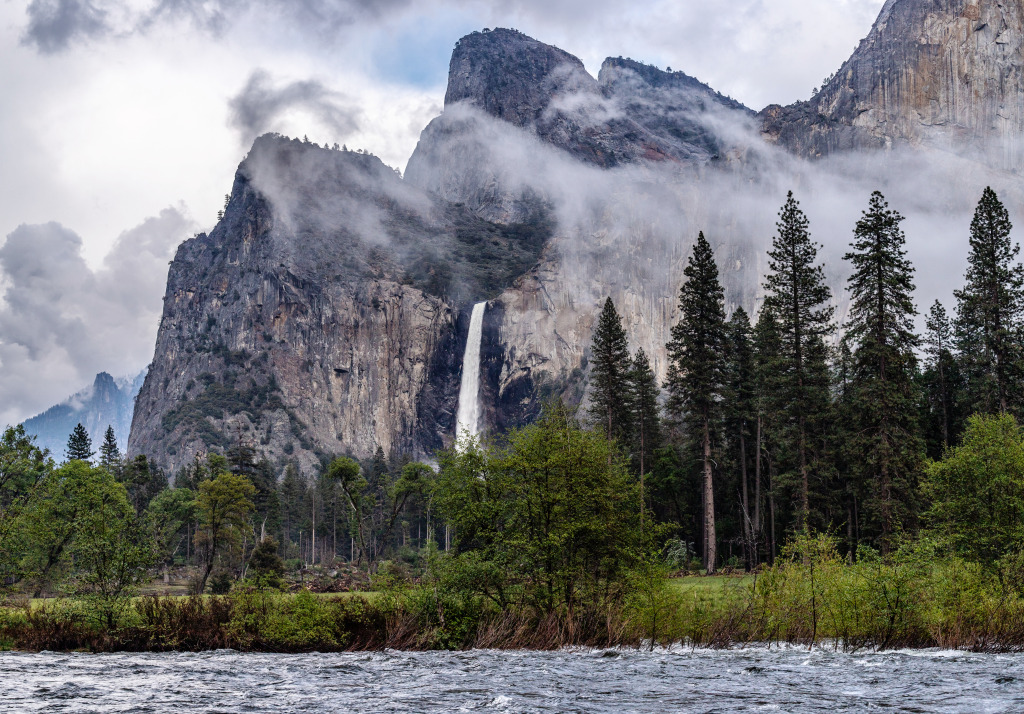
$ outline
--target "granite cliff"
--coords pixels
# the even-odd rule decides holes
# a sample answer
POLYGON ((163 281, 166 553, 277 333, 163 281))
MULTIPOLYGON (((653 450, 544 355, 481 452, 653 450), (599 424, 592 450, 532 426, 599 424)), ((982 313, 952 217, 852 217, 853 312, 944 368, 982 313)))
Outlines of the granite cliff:
POLYGON ((800 155, 814 158, 846 149, 889 148, 902 143, 961 148, 966 144, 992 152, 991 157, 1006 167, 1018 166, 1024 125, 1024 5, 1018 0, 887 0, 871 30, 852 55, 809 101, 785 107, 769 106, 760 113, 765 137, 800 155))
MULTIPOLYGON (((246 439, 280 466, 291 461, 310 473, 332 454, 428 454, 451 439, 471 304, 488 299, 483 331, 480 393, 486 429, 501 430, 530 419, 547 395, 585 401, 588 351, 598 304, 610 294, 624 314, 632 348, 643 346, 662 375, 680 277, 697 230, 705 230, 715 247, 729 306, 755 310, 775 211, 788 188, 821 178, 815 156, 835 159, 828 197, 836 221, 847 220, 834 207, 855 189, 867 195, 877 178, 868 171, 862 187, 843 156, 886 156, 888 148, 961 147, 972 141, 1011 156, 1022 134, 1020 1, 968 3, 951 0, 889 0, 871 32, 851 58, 810 102, 754 112, 682 72, 668 72, 624 58, 607 59, 595 79, 574 56, 509 29, 474 33, 460 40, 452 55, 444 112, 425 128, 403 178, 369 154, 327 149, 277 136, 262 136, 239 167, 223 218, 214 230, 185 242, 172 262, 154 360, 137 403, 129 447, 174 470, 198 452, 246 439)), ((951 203, 940 191, 921 199, 922 210, 951 203)), ((837 289, 843 278, 832 264, 828 269, 837 289)), ((977 163, 979 181, 988 179, 989 166, 977 163)), ((965 176, 962 163, 949 171, 965 176)))
POLYGON ((306 471, 316 470, 327 455, 341 453, 370 454, 379 446, 390 452, 424 451, 442 445, 440 436, 453 428, 460 353, 458 305, 479 299, 535 263, 547 231, 542 205, 528 224, 496 225, 411 187, 375 157, 268 135, 258 139, 238 170, 222 220, 213 231, 182 243, 171 265, 154 360, 137 401, 129 446, 131 453, 147 453, 173 471, 199 452, 226 447, 238 439, 256 445, 272 461, 293 461, 306 471))

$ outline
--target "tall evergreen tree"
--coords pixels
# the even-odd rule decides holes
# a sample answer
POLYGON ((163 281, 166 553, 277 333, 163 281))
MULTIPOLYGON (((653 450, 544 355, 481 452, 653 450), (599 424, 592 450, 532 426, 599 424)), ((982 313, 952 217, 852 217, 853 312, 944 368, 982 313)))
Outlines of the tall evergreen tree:
POLYGON ((911 513, 917 474, 923 460, 923 446, 916 417, 915 358, 914 349, 918 342, 912 323, 916 312, 912 299, 914 269, 906 256, 904 234, 900 226, 904 216, 889 208, 881 192, 875 191, 870 198, 869 206, 856 225, 851 250, 843 257, 854 266, 848 282, 851 300, 847 335, 854 345, 852 418, 855 425, 855 447, 860 456, 856 465, 864 481, 874 484, 870 503, 880 529, 879 543, 884 554, 888 552, 901 525, 911 513))
POLYGON ((703 467, 704 557, 706 573, 714 573, 716 566, 716 539, 712 449, 713 436, 719 426, 721 398, 724 390, 725 372, 724 354, 726 339, 724 308, 724 296, 712 250, 704 235, 700 233, 684 273, 686 281, 681 288, 679 302, 680 322, 672 328, 668 349, 670 362, 667 379, 669 413, 685 423, 688 437, 699 444, 703 467))
POLYGON ((100 465, 109 472, 117 476, 116 472, 121 462, 121 455, 112 426, 108 425, 104 435, 104 440, 100 447, 100 465))
POLYGON ((628 350, 626 334, 613 302, 609 296, 605 302, 594 334, 592 346, 590 383, 591 387, 591 403, 590 414, 594 421, 608 436, 617 440, 622 444, 628 443, 631 414, 629 379, 632 363, 628 350))
POLYGON ((768 535, 764 544, 769 561, 773 563, 776 552, 776 533, 777 475, 779 456, 778 426, 781 420, 779 409, 781 345, 778 322, 770 308, 762 308, 753 332, 755 393, 756 410, 754 480, 755 491, 753 520, 758 528, 768 535), (762 483, 767 487, 767 528, 764 523, 765 515, 761 511, 763 501, 761 491, 762 483))
POLYGON ((88 433, 82 424, 78 423, 72 432, 69 438, 66 450, 66 461, 78 460, 89 462, 93 456, 92 443, 88 433))
POLYGON ((940 458, 944 449, 949 448, 960 431, 959 402, 959 369, 953 354, 954 334, 946 310, 937 299, 930 308, 926 321, 926 330, 924 338, 925 370, 922 379, 925 391, 925 405, 928 428, 927 440, 930 458, 940 458))
MULTIPOLYGON (((755 365, 750 320, 742 307, 737 307, 727 324, 726 365, 727 385, 724 403, 726 433, 739 476, 739 507, 746 565, 749 570, 757 564, 757 554, 758 528, 752 511, 750 462, 754 456, 755 447, 752 431, 757 419, 755 365)), ((753 490, 759 495, 759 483, 753 490)))
POLYGON ((646 487, 646 475, 651 469, 654 463, 654 455, 661 446, 661 430, 658 401, 659 389, 650 361, 641 347, 634 356, 630 373, 631 393, 631 405, 634 412, 630 432, 632 436, 634 465, 639 474, 641 487, 641 506, 643 518, 647 496, 646 487))
POLYGON ((794 466, 799 478, 799 525, 806 530, 810 524, 810 474, 815 456, 812 441, 821 428, 828 402, 827 388, 822 392, 821 375, 825 373, 823 339, 834 331, 831 320, 835 309, 827 305, 832 295, 825 281, 822 265, 816 263, 819 245, 810 240, 808 220, 790 191, 780 213, 772 248, 769 252, 769 272, 763 285, 766 291, 765 306, 778 320, 780 340, 780 370, 779 391, 789 449, 794 455, 794 466))
POLYGON ((832 384, 834 425, 830 447, 830 456, 838 482, 833 498, 838 511, 845 511, 847 543, 850 563, 854 559, 860 534, 859 525, 860 505, 863 501, 864 487, 860 480, 861 469, 856 468, 862 456, 854 445, 857 428, 854 423, 855 377, 856 370, 850 333, 843 335, 834 354, 832 384))
POLYGON ((967 372, 969 406, 971 410, 989 413, 1006 411, 1020 406, 1021 376, 1019 363, 1021 358, 1020 332, 1024 310, 1024 268, 1016 261, 1020 247, 1009 238, 1012 227, 1008 213, 993 190, 987 186, 978 204, 971 225, 970 250, 964 288, 954 293, 957 300, 957 325, 960 336, 960 350, 967 372))

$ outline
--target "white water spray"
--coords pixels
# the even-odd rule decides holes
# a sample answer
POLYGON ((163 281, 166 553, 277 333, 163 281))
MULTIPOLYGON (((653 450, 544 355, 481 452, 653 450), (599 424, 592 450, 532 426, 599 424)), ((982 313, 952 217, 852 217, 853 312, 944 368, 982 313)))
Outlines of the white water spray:
POLYGON ((480 357, 483 320, 487 302, 481 302, 474 305, 471 315, 468 337, 464 357, 458 408, 456 438, 461 437, 465 431, 474 437, 479 435, 479 422, 480 414, 479 391, 480 357))

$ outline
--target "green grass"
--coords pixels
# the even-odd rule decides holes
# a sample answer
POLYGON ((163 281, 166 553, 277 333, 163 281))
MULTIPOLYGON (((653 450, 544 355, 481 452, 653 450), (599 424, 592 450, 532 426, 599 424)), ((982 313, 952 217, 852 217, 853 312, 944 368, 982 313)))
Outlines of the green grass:
POLYGON ((747 597, 755 580, 755 576, 747 574, 740 575, 686 576, 670 579, 670 586, 683 596, 688 598, 692 597, 697 605, 704 607, 720 607, 747 597))

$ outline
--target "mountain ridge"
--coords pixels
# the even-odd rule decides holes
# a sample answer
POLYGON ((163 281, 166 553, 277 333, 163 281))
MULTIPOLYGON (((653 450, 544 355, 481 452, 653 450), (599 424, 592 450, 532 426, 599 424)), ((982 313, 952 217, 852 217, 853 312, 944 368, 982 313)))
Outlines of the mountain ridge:
MULTIPOLYGON (((713 241, 729 306, 756 310, 767 235, 759 216, 772 214, 777 186, 819 170, 803 160, 925 142, 913 132, 915 110, 882 102, 864 119, 859 102, 870 101, 876 84, 867 68, 896 67, 883 48, 917 42, 891 33, 917 25, 923 7, 953 8, 952 0, 889 0, 868 38, 811 103, 753 111, 684 73, 667 72, 632 60, 608 58, 595 79, 571 54, 509 29, 473 33, 460 40, 453 53, 444 113, 425 126, 403 179, 367 153, 332 151, 284 137, 260 137, 239 167, 225 215, 215 229, 182 244, 172 264, 153 366, 139 397, 128 450, 150 455, 170 471, 204 451, 247 440, 280 466, 290 462, 313 474, 332 453, 425 455, 451 442, 469 307, 486 299, 480 391, 487 429, 500 430, 531 420, 543 398, 560 395, 572 402, 585 401, 589 343, 597 303, 610 294, 622 308, 632 346, 643 346, 662 375, 678 280, 697 230, 706 230, 713 241)), ((930 26, 928 37, 945 38, 963 28, 960 16, 930 26)), ((978 139, 1002 137, 978 122, 978 139)), ((914 58, 941 59, 943 53, 925 49, 914 58)))

